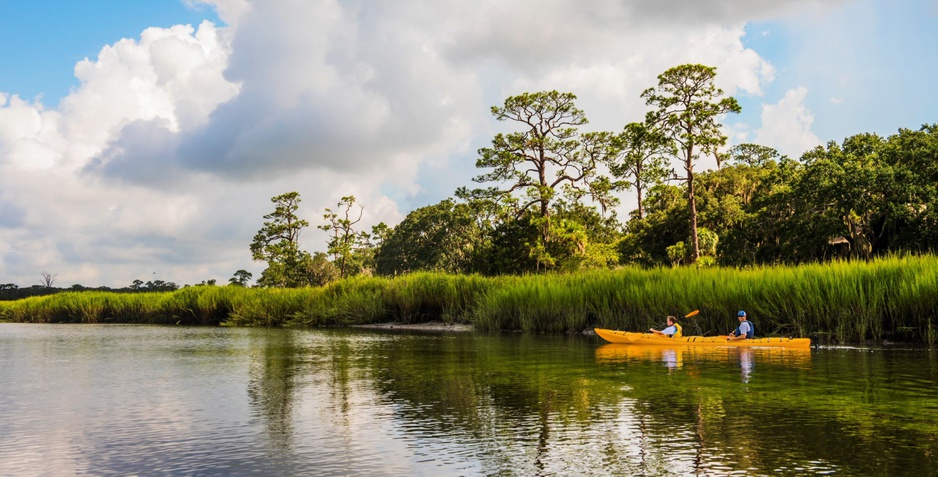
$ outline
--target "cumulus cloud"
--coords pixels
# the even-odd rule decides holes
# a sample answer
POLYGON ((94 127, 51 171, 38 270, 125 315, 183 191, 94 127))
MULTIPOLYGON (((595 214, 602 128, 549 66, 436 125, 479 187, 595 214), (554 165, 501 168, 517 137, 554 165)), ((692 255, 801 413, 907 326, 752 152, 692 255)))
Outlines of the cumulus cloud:
POLYGON ((238 97, 218 108, 210 124, 183 137, 178 160, 189 167, 231 177, 265 179, 300 169, 357 173, 380 165, 395 166, 394 157, 404 157, 415 163, 431 154, 442 154, 467 145, 468 126, 463 115, 475 105, 478 94, 473 80, 448 67, 434 47, 435 39, 409 23, 394 21, 386 17, 397 15, 397 5, 373 4, 365 12, 352 4, 324 1, 316 2, 258 2, 240 22, 226 76, 245 87, 238 97))
MULTIPOLYGON (((299 213, 315 225, 325 207, 334 207, 340 196, 355 195, 365 207, 365 227, 382 220, 393 225, 408 212, 403 204, 417 195, 435 203, 471 181, 474 150, 487 145, 499 124, 489 116, 489 107, 523 91, 554 89, 574 92, 596 129, 617 129, 644 116, 641 90, 656 84, 656 76, 671 66, 691 62, 717 66, 719 84, 730 94, 761 95, 765 84, 774 80, 775 67, 743 43, 745 22, 783 15, 802 2, 712 0, 680 3, 599 1, 586 8, 574 0, 349 2, 330 0, 187 0, 192 6, 212 5, 226 24, 146 29, 138 39, 120 39, 74 67, 80 85, 53 110, 11 94, 0 94, 0 228, 6 231, 0 251, 0 276, 31 277, 43 269, 59 274, 60 281, 121 286, 159 270, 160 279, 182 283, 225 278, 240 267, 257 271, 261 265, 251 263, 247 247, 275 195, 295 189, 305 199, 299 213)), ((810 119, 797 92, 764 110, 761 134, 767 144, 784 139, 793 149, 810 141, 810 119)), ((321 249, 322 238, 312 229, 305 248, 321 249)))
POLYGON ((785 95, 778 103, 763 105, 761 116, 763 126, 755 132, 755 142, 764 145, 775 148, 781 153, 793 158, 799 157, 805 152, 821 144, 820 140, 811 130, 811 126, 814 120, 814 115, 804 106, 805 98, 808 92, 806 88, 802 87, 787 91, 785 95))
MULTIPOLYGON (((741 43, 742 27, 703 22, 679 36, 662 24, 649 24, 651 6, 631 9, 614 2, 600 3, 596 9, 585 9, 570 1, 453 3, 400 2, 393 5, 350 3, 322 0, 303 2, 275 1, 253 3, 248 14, 240 13, 225 77, 242 87, 238 96, 218 107, 204 126, 183 131, 171 160, 182 167, 242 180, 264 180, 298 170, 328 170, 356 173, 389 163, 388 171, 417 170, 413 166, 436 156, 468 149, 473 133, 470 125, 484 121, 488 106, 511 94, 533 89, 569 89, 582 95, 587 106, 608 104, 610 99, 627 110, 594 107, 599 126, 613 125, 613 114, 619 117, 616 128, 642 116, 642 105, 636 100, 642 89, 654 84, 656 74, 677 63, 691 61, 717 65, 729 93, 761 94, 761 84, 772 80, 773 67, 741 43)), ((112 154, 98 159, 126 164, 147 159, 151 154, 129 155, 112 154)), ((756 12, 777 10, 770 2, 753 6, 756 12)), ((143 134, 139 126, 126 133, 151 138, 158 132, 143 134)), ((160 129, 159 123, 148 123, 150 129, 160 129)))

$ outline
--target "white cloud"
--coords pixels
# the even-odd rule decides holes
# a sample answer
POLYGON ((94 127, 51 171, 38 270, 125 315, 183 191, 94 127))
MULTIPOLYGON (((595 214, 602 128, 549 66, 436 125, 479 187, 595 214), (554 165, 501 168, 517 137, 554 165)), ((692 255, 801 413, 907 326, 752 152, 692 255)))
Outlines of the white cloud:
POLYGON ((777 104, 764 104, 762 110, 762 127, 756 131, 754 141, 759 144, 775 148, 781 153, 797 159, 803 153, 822 143, 819 139, 811 130, 811 126, 814 120, 814 116, 806 107, 804 103, 808 92, 806 88, 802 87, 787 91, 784 97, 777 104))

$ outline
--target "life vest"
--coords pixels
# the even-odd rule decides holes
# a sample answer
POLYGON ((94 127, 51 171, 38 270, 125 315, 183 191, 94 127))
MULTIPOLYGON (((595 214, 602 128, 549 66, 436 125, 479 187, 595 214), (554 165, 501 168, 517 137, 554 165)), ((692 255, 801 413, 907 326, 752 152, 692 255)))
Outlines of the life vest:
MULTIPOLYGON (((752 339, 754 336, 754 326, 752 322, 748 320, 744 322, 749 324, 748 330, 746 334, 746 339, 752 339)), ((740 329, 742 322, 734 331, 733 334, 735 336, 740 336, 741 332, 740 329)))
POLYGON ((680 324, 674 323, 674 325, 672 325, 676 328, 676 332, 670 337, 676 338, 680 338, 682 335, 682 328, 680 324))

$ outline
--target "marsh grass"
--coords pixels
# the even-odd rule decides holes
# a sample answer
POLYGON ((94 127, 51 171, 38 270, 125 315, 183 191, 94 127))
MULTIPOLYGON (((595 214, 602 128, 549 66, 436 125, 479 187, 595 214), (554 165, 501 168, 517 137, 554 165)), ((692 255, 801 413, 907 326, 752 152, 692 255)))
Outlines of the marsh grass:
POLYGON ((916 257, 891 257, 868 262, 839 262, 791 267, 762 267, 750 269, 708 268, 625 268, 569 274, 549 274, 495 277, 417 273, 394 278, 357 277, 339 281, 320 288, 286 289, 198 286, 167 293, 143 293, 71 292, 0 303, 0 320, 16 322, 125 323, 255 326, 335 326, 386 322, 413 323, 441 320, 447 323, 472 323, 480 331, 519 330, 530 332, 576 332, 595 327, 634 330, 663 326, 666 315, 677 315, 687 334, 715 335, 728 333, 737 325, 736 310, 747 310, 759 336, 807 336, 821 343, 895 339, 938 343, 938 256, 916 257), (685 314, 699 308, 697 317, 683 319, 685 314))

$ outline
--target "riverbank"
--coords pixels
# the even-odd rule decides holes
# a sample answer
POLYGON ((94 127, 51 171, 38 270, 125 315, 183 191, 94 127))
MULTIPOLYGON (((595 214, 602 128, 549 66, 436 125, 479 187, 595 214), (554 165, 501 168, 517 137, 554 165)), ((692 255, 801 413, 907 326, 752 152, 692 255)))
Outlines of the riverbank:
POLYGON ((397 322, 370 324, 350 325, 354 328, 392 330, 430 331, 431 332, 458 332, 462 333, 475 331, 474 326, 470 324, 452 323, 446 323, 439 321, 430 321, 430 322, 411 324, 404 324, 397 322))
POLYGON ((938 256, 886 258, 868 262, 840 262, 792 267, 777 266, 748 269, 712 268, 615 269, 563 274, 491 277, 421 273, 392 278, 356 277, 334 282, 324 287, 293 289, 265 289, 234 286, 194 286, 171 292, 127 293, 123 294, 93 291, 69 292, 0 303, 0 321, 54 323, 144 323, 185 325, 293 327, 344 326, 408 326, 436 322, 469 326, 478 331, 517 331, 543 333, 576 333, 596 327, 638 331, 661 326, 667 314, 681 317, 695 309, 701 313, 681 321, 686 335, 722 335, 737 326, 736 311, 745 309, 760 336, 807 337, 820 344, 896 341, 938 343, 938 256))

